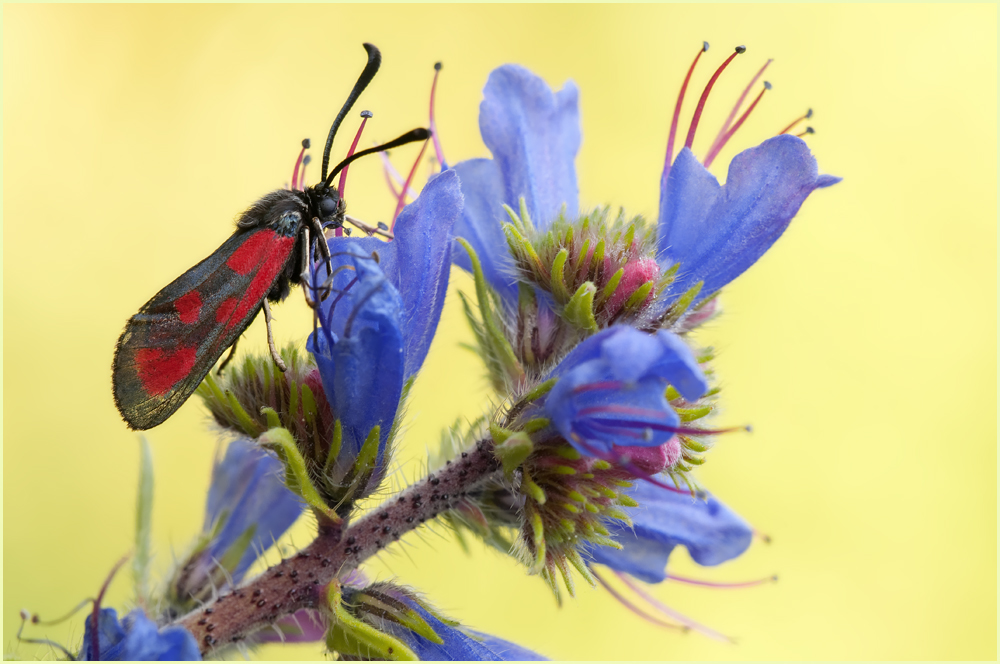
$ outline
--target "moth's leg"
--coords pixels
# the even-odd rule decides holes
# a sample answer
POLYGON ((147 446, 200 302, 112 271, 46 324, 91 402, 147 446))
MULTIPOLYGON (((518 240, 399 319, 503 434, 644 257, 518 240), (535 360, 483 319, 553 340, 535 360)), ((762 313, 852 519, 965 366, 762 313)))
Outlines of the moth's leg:
POLYGON ((313 300, 311 292, 312 288, 311 271, 311 241, 309 227, 304 225, 302 228, 302 237, 300 243, 302 247, 301 264, 303 269, 300 275, 300 281, 302 284, 306 305, 313 309, 316 308, 317 302, 313 300))
POLYGON ((238 342, 240 337, 237 337, 233 343, 230 348, 230 352, 225 359, 217 369, 217 375, 221 375, 224 369, 230 362, 233 358, 235 354, 238 342))
POLYGON ((389 239, 394 239, 394 235, 387 225, 382 222, 378 222, 377 226, 372 226, 358 219, 345 215, 344 219, 370 236, 377 234, 389 239))
MULTIPOLYGON (((313 217, 311 221, 312 227, 316 235, 316 240, 320 247, 320 251, 327 265, 328 275, 333 275, 332 258, 323 228, 318 218, 313 217)), ((331 290, 327 289, 319 299, 324 299, 329 296, 331 290)))
POLYGON ((288 370, 277 350, 274 342, 271 324, 272 317, 268 301, 264 299, 262 305, 267 333, 268 346, 273 360, 276 366, 283 372, 288 370))

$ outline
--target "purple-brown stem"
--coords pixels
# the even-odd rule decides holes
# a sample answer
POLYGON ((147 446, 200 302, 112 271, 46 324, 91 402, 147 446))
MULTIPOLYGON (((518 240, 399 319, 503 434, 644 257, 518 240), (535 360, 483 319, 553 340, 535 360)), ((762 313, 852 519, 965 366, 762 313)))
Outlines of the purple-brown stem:
POLYGON ((351 525, 321 524, 316 538, 306 549, 276 565, 243 586, 232 590, 181 618, 178 623, 194 635, 204 656, 214 648, 240 641, 259 629, 301 609, 320 607, 325 586, 413 529, 461 503, 467 492, 496 474, 501 467, 493 452, 492 441, 483 440, 474 448, 447 462, 443 469, 424 478, 351 525))

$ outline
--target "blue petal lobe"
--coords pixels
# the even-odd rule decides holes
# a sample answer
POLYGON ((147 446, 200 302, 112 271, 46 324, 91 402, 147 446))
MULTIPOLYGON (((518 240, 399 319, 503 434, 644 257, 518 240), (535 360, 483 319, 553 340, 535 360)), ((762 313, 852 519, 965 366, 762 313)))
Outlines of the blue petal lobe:
POLYGON ((670 554, 675 546, 682 545, 686 547, 692 559, 700 565, 709 566, 716 565, 741 555, 750 545, 752 538, 752 528, 740 517, 711 495, 706 501, 670 491, 646 482, 638 482, 627 493, 639 503, 638 507, 627 510, 634 523, 632 530, 616 521, 606 523, 614 539, 624 547, 621 551, 602 546, 591 547, 590 552, 595 562, 629 574, 649 583, 658 583, 666 579, 665 568, 670 554))
POLYGON ((539 230, 547 228, 565 205, 567 217, 574 218, 578 215, 578 189, 574 162, 581 140, 577 87, 568 81, 560 92, 554 94, 542 79, 521 66, 505 65, 491 72, 484 90, 484 99, 480 107, 480 129, 484 142, 492 153, 502 176, 504 188, 503 201, 517 211, 519 198, 524 195, 533 222, 539 230))
POLYGON ((497 637, 470 630, 463 630, 442 622, 420 605, 406 601, 421 616, 442 640, 443 644, 437 644, 409 630, 403 631, 397 627, 394 631, 411 647, 421 660, 432 661, 544 661, 548 659, 523 647, 497 637))
MULTIPOLYGON (((517 291, 513 262, 509 254, 502 226, 508 217, 501 207, 503 200, 503 185, 499 169, 495 161, 488 159, 473 159, 457 163, 452 169, 459 175, 464 203, 462 214, 453 231, 455 236, 464 238, 473 247, 480 261, 484 276, 488 283, 510 302, 516 302, 517 291)), ((473 270, 466 250, 459 245, 453 248, 452 254, 454 263, 469 272, 473 270)))
POLYGON ((221 559, 230 546, 250 527, 255 527, 253 539, 232 572, 233 581, 238 584, 259 554, 265 551, 291 527, 303 510, 302 502, 282 483, 283 467, 279 461, 250 441, 238 439, 229 443, 224 459, 214 466, 206 507, 204 532, 212 532, 218 519, 225 514, 225 522, 215 538, 208 544, 208 556, 215 560, 221 559))
POLYGON ((658 245, 661 263, 665 268, 679 261, 680 267, 677 279, 670 287, 671 295, 678 296, 699 281, 705 282, 699 296, 707 297, 741 274, 762 256, 781 235, 808 195, 815 189, 835 184, 840 178, 818 175, 817 164, 804 141, 791 135, 779 135, 739 154, 731 162, 726 183, 722 188, 687 149, 681 151, 669 175, 661 201, 658 245))
MULTIPOLYGON (((181 627, 168 627, 161 630, 138 609, 131 612, 119 623, 115 609, 101 609, 98 622, 100 661, 201 661, 199 649, 193 635, 181 627)), ((92 656, 92 624, 90 614, 85 619, 85 632, 83 644, 78 655, 80 659, 90 661, 92 656)))

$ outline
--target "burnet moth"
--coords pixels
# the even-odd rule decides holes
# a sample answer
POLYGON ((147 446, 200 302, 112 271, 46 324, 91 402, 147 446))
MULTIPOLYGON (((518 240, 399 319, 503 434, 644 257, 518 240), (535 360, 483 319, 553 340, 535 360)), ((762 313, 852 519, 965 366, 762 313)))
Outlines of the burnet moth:
MULTIPOLYGON (((113 362, 113 394, 119 411, 130 428, 143 431, 164 422, 188 399, 227 348, 231 348, 263 308, 268 326, 268 340, 274 362, 284 371, 271 334, 269 302, 279 302, 289 294, 291 286, 308 280, 310 263, 317 250, 329 265, 330 256, 324 230, 343 226, 345 219, 370 231, 374 230, 347 216, 345 205, 332 179, 351 162, 363 156, 431 137, 427 129, 415 129, 383 145, 352 154, 327 174, 333 140, 343 119, 381 66, 381 54, 374 45, 364 44, 369 61, 330 128, 323 155, 321 180, 312 187, 274 190, 249 207, 238 219, 236 232, 215 251, 160 291, 130 319, 118 341, 113 362)), ((315 304, 306 288, 306 301, 315 304)))

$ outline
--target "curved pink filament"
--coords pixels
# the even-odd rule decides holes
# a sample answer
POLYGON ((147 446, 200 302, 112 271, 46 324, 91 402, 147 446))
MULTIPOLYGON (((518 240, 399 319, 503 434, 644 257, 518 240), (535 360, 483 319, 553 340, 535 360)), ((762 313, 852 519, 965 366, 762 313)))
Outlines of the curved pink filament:
POLYGON ((428 142, 425 140, 417 157, 410 171, 401 193, 397 200, 397 205, 390 224, 390 233, 394 228, 395 223, 398 216, 405 204, 405 192, 410 191, 410 186, 414 177, 416 170, 420 163, 426 150, 428 142))
POLYGON ((446 168, 446 164, 440 143, 436 124, 435 111, 436 88, 441 68, 438 62, 435 70, 430 97, 429 108, 429 129, 432 134, 432 139, 435 151, 435 155, 442 170, 446 168))
POLYGON ((685 142, 685 147, 690 149, 692 146, 697 127, 709 94, 719 76, 735 57, 740 54, 740 51, 736 51, 718 68, 709 81, 704 90, 700 98, 693 117, 685 142))
POLYGON ((300 167, 304 157, 306 148, 303 146, 301 149, 295 164, 291 181, 291 190, 299 190, 299 180, 298 182, 300 167))
POLYGON ((715 588, 728 589, 736 589, 757 586, 778 580, 776 576, 772 576, 746 582, 727 583, 721 582, 712 582, 688 578, 668 573, 666 579, 692 585, 715 588))
POLYGON ((726 133, 718 144, 711 149, 705 159, 704 165, 707 169, 726 144, 741 126, 759 102, 768 88, 764 87, 748 108, 734 125, 726 133))
POLYGON ((720 641, 733 643, 733 639, 711 629, 685 616, 665 605, 649 593, 632 581, 628 575, 622 572, 614 571, 615 575, 619 577, 627 586, 651 605, 668 616, 684 625, 709 637, 720 641))
POLYGON ((731 125, 739 110, 753 86, 759 79, 768 66, 774 61, 769 58, 751 80, 739 97, 730 113, 713 142, 709 152, 716 151, 716 146, 722 141, 723 137, 731 125))
MULTIPOLYGON (((360 125, 353 142, 345 158, 349 158, 354 154, 359 141, 369 116, 365 115, 362 115, 362 122, 360 125)), ((350 167, 349 163, 341 172, 337 189, 341 198, 344 198, 344 193, 346 181, 347 173, 350 167)))
POLYGON ((681 109, 686 90, 695 67, 702 54, 707 50, 707 44, 700 49, 688 70, 677 99, 671 123, 668 139, 664 168, 661 177, 661 182, 665 183, 667 179, 672 162, 673 148, 681 109))

